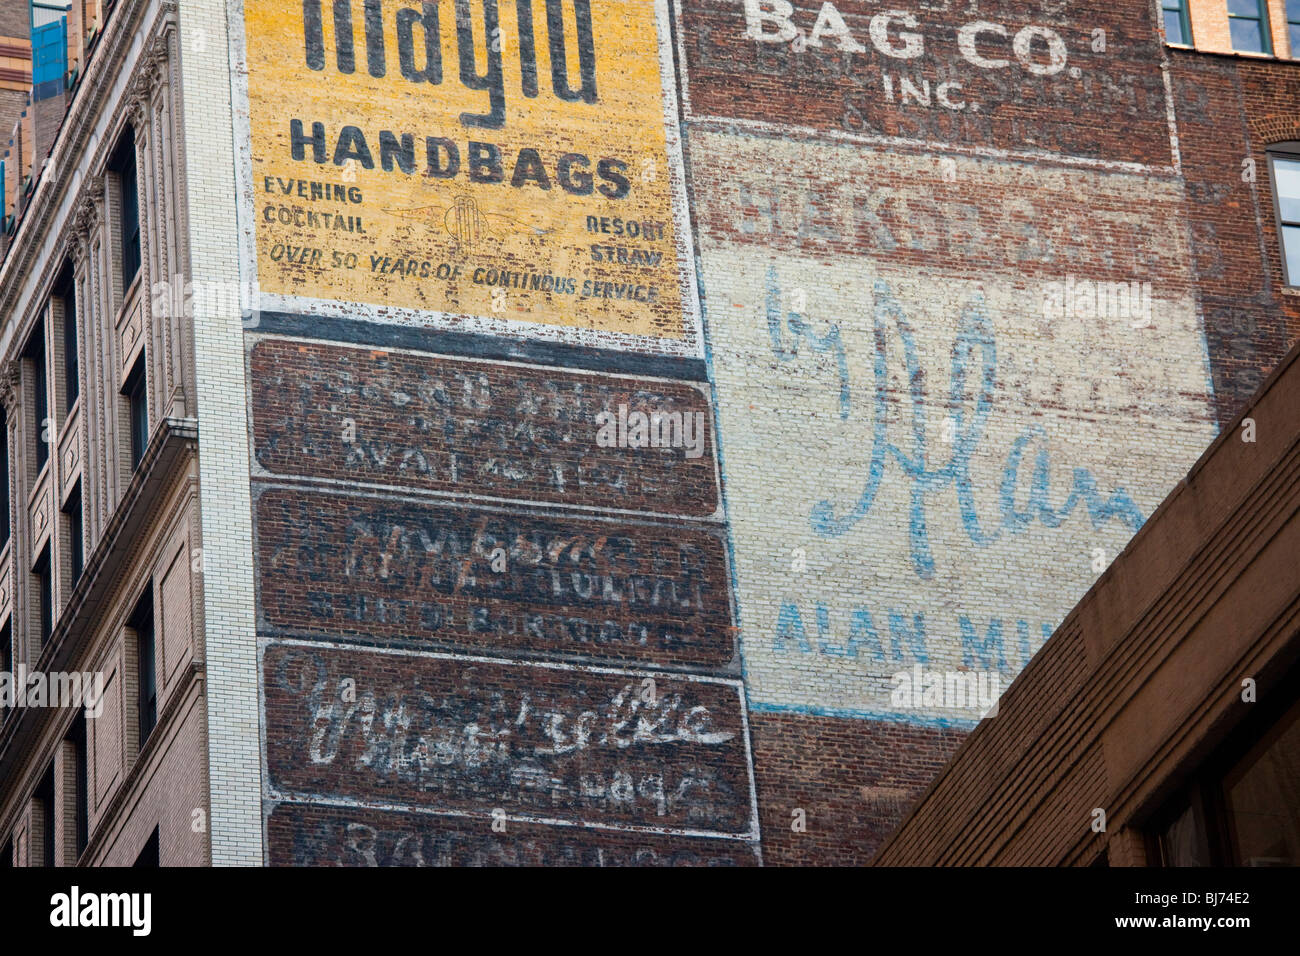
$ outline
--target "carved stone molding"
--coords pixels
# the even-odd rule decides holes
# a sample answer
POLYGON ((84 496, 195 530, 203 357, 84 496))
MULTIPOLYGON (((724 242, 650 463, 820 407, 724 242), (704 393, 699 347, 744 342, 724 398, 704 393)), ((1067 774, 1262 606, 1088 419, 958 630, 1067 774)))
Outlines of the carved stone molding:
MULTIPOLYGON (((12 359, 0 367, 0 402, 8 413, 12 414, 17 407, 21 396, 21 380, 22 376, 21 363, 20 359, 12 359)), ((6 440, 4 436, 0 436, 0 440, 6 440)))
POLYGON ((104 201, 104 182, 102 177, 95 176, 87 179, 82 191, 82 196, 78 204, 75 215, 75 232, 85 243, 97 227, 102 218, 102 205, 104 201))
POLYGON ((135 131, 138 137, 142 129, 146 127, 148 121, 149 101, 149 95, 147 91, 142 91, 136 88, 129 95, 126 106, 128 117, 128 121, 135 131))
POLYGON ((165 78, 170 51, 170 36, 174 26, 169 23, 160 27, 157 32, 152 35, 144 49, 140 59, 141 69, 148 74, 152 87, 156 88, 165 78))
POLYGON ((166 83, 170 51, 169 37, 172 28, 170 24, 165 24, 146 41, 135 67, 135 72, 126 92, 126 101, 130 119, 138 132, 147 126, 151 114, 154 99, 159 89, 166 83))
POLYGON ((74 262, 81 262, 85 257, 88 251, 87 239, 79 230, 75 229, 68 231, 65 241, 62 259, 74 262))
POLYGON ((126 91, 125 98, 129 121, 139 131, 147 122, 152 102, 153 92, 156 87, 156 77, 155 68, 143 57, 136 67, 136 71, 126 91))

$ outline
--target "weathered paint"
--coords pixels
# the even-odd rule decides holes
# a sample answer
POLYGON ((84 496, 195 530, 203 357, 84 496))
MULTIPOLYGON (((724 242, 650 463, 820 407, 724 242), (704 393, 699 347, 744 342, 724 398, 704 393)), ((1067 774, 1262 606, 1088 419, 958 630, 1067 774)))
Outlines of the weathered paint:
POLYGON ((683 188, 665 4, 643 0, 412 5, 381 0, 337 3, 245 0, 244 24, 251 145, 244 188, 245 216, 255 235, 258 284, 275 301, 370 304, 372 318, 550 336, 537 325, 616 334, 644 348, 693 353, 699 350, 693 259, 682 197, 683 188))
POLYGON ((721 529, 624 520, 561 518, 523 512, 455 507, 390 496, 305 495, 296 488, 262 488, 256 502, 257 556, 263 591, 259 606, 259 629, 265 633, 352 637, 495 654, 645 663, 709 670, 732 670, 738 662, 730 609, 726 547, 721 529))
POLYGON ((263 650, 268 785, 273 797, 302 795, 335 801, 372 801, 450 811, 490 820, 494 810, 539 822, 550 821, 753 839, 757 834, 740 682, 689 676, 500 661, 464 656, 275 642, 263 650))
POLYGON ((403 813, 341 805, 310 805, 287 802, 273 808, 267 823, 271 863, 305 866, 535 866, 651 867, 670 866, 755 866, 759 861, 755 845, 737 841, 570 827, 548 827, 498 816, 495 828, 490 819, 471 820, 434 814, 403 813))
POLYGON ((712 449, 712 416, 705 393, 689 384, 630 377, 603 376, 520 365, 450 359, 412 352, 383 352, 318 343, 263 340, 251 348, 254 456, 264 472, 507 499, 710 517, 718 511, 717 469, 712 449), (604 446, 599 442, 602 412, 618 416, 621 404, 644 412, 702 416, 706 454, 692 455, 689 447, 604 446))
POLYGON ((902 142, 991 153, 1067 157, 1073 161, 1131 166, 1173 165, 1160 46, 1150 7, 1090 0, 1074 3, 1026 0, 901 0, 886 6, 855 0, 792 3, 787 0, 684 0, 679 7, 680 44, 687 67, 684 92, 688 120, 836 138, 902 142), (1098 117, 1123 117, 1123 137, 1115 136, 1098 117))
POLYGON ((754 707, 922 722, 976 721, 982 710, 897 704, 895 675, 912 669, 997 671, 1005 687, 1213 437, 1215 430, 1177 186, 1165 178, 957 157, 946 179, 941 164, 924 154, 696 132, 690 144, 698 181, 710 184, 698 199, 703 271, 719 408, 747 687, 754 707))

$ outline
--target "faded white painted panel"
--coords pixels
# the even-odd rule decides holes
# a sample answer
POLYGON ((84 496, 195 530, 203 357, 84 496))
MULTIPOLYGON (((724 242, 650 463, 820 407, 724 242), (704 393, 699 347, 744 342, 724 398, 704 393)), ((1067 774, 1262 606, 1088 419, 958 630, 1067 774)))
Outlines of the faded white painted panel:
POLYGON ((734 180, 735 208, 703 211, 702 262, 715 371, 747 684, 754 706, 908 720, 976 720, 985 707, 952 696, 953 684, 983 677, 992 697, 1015 675, 1214 437, 1204 345, 1188 281, 1174 186, 1145 177, 962 162, 953 167, 960 202, 977 202, 991 235, 1014 227, 998 204, 1013 174, 1025 196, 1074 196, 1059 215, 1086 231, 1089 203, 1101 210, 1083 239, 1097 250, 1095 262, 1041 260, 992 268, 971 256, 918 256, 912 243, 855 254, 836 253, 835 214, 874 197, 884 176, 892 200, 936 202, 940 217, 951 208, 933 160, 818 147, 825 167, 845 172, 819 242, 795 237, 747 244, 724 221, 746 221, 745 197, 780 195, 778 210, 800 208, 799 185, 817 179, 806 148, 704 135, 692 152, 724 156, 735 170, 737 152, 766 150, 767 162, 739 167, 782 171, 734 180), (969 672, 926 699, 929 679, 969 672), (1143 238, 1126 257, 1115 238, 1123 231, 1143 238), (920 681, 916 695, 894 691, 920 681))

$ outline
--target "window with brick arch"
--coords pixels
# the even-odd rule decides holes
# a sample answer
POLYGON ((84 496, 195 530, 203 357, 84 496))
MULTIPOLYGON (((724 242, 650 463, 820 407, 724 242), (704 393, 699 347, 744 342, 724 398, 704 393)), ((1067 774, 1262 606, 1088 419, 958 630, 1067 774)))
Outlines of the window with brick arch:
POLYGON ((136 362, 127 380, 122 393, 127 400, 128 408, 130 462, 132 471, 138 468, 143 460, 149 439, 148 405, 147 398, 147 375, 145 357, 143 352, 136 362))
POLYGON ((54 618, 52 576, 50 553, 50 546, 47 542, 32 570, 32 574, 36 585, 37 613, 39 648, 44 648, 52 636, 54 618))
POLYGON ((33 481, 48 461, 51 423, 49 419, 49 393, 46 360, 45 324, 42 320, 33 331, 24 355, 29 368, 33 385, 32 393, 34 401, 30 411, 30 424, 35 440, 35 472, 32 476, 33 481))
POLYGON ((56 862, 55 819, 56 808, 55 801, 55 786, 54 767, 51 761, 34 795, 37 803, 37 809, 40 814, 41 834, 42 839, 40 846, 41 858, 40 865, 44 867, 54 867, 56 862))
POLYGON ((137 712, 139 746, 142 750, 157 723, 157 696, 153 591, 151 586, 145 589, 127 623, 133 632, 136 644, 138 691, 137 712))
POLYGON ((62 304, 61 330, 63 346, 63 381, 65 413, 75 404, 79 394, 79 358, 77 350, 76 282, 70 262, 64 268, 55 286, 55 294, 62 304))

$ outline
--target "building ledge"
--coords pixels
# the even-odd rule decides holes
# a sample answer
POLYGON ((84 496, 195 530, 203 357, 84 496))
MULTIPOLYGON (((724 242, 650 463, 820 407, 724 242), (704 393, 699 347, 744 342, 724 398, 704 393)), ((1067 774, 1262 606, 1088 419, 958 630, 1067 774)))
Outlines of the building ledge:
POLYGON ((1255 53, 1235 51, 1217 51, 1204 49, 1193 46, 1164 43, 1167 49, 1181 53, 1234 60, 1240 62, 1275 64, 1296 68, 1300 68, 1300 58, 1279 57, 1275 54, 1255 53))
MULTIPOLYGON (((163 419, 156 429, 143 458, 93 553, 88 556, 82 573, 58 619, 50 637, 36 661, 27 663, 28 671, 64 671, 82 655, 99 621, 97 612, 116 586, 130 558, 130 544, 143 530, 152 516, 151 506, 197 448, 198 428, 195 419, 163 419)), ((0 780, 7 780, 30 754, 43 729, 61 710, 54 708, 24 708, 10 711, 0 729, 0 780)))

